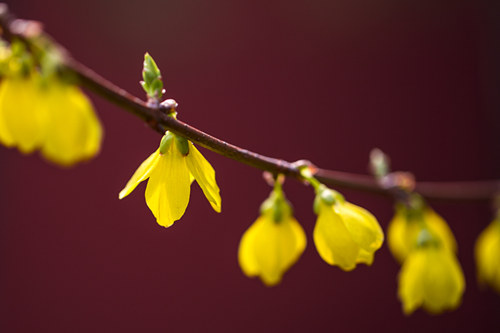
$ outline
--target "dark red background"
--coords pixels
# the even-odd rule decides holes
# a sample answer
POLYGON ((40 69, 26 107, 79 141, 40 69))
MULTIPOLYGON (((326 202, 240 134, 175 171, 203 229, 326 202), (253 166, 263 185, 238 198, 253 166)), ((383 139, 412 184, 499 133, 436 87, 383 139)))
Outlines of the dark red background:
MULTIPOLYGON (((20 17, 41 20, 51 34, 85 64, 136 95, 143 96, 139 83, 143 53, 149 51, 159 64, 166 82, 167 96, 179 101, 179 118, 215 136, 254 151, 292 161, 306 157, 321 167, 366 174, 369 150, 378 146, 392 157, 394 169, 413 171, 420 180, 468 180, 500 178, 500 111, 499 1, 419 0, 256 1, 117 1, 11 0, 10 7, 20 17)), ((270 190, 256 170, 202 149, 215 168, 223 199, 223 213, 214 214, 197 185, 193 185, 191 201, 183 219, 167 230, 158 226, 144 201, 144 184, 122 202, 116 197, 139 163, 158 147, 160 136, 133 116, 97 96, 90 94, 106 130, 102 153, 91 162, 66 171, 45 163, 37 155, 26 157, 0 146, 0 332, 305 332, 333 331, 500 332, 500 296, 477 287, 473 257, 474 239, 492 218, 489 203, 432 203, 454 229, 468 285, 459 310, 435 317, 420 311, 406 318, 396 296, 398 267, 385 246, 377 253, 373 266, 346 273, 323 262, 317 254, 311 236, 315 220, 312 210, 313 191, 290 179, 284 187, 308 236, 308 246, 303 256, 275 289, 243 276, 236 260, 240 236, 258 215, 258 208, 270 190)), ((349 200, 371 210, 385 228, 392 214, 392 203, 387 199, 340 188, 349 200)))

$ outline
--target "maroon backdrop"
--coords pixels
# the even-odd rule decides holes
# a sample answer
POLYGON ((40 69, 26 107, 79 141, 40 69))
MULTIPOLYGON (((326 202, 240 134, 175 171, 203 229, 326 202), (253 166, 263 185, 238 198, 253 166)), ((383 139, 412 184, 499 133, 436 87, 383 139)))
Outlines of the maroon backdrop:
MULTIPOLYGON (((413 171, 419 180, 470 180, 500 178, 499 22, 499 1, 419 0, 257 1, 119 1, 11 0, 8 5, 20 17, 41 20, 48 31, 79 60, 136 95, 143 96, 139 83, 143 55, 147 50, 154 56, 165 78, 167 96, 179 102, 179 118, 215 136, 251 150, 293 161, 304 157, 323 167, 366 174, 369 150, 378 146, 392 157, 394 169, 413 171)), ((221 332, 388 331, 393 332, 500 331, 500 296, 477 287, 473 254, 474 239, 492 218, 488 203, 432 203, 454 229, 467 282, 462 306, 456 311, 435 317, 420 311, 406 318, 396 297, 398 267, 385 246, 376 255, 374 265, 346 273, 323 262, 317 254, 311 236, 315 221, 312 211, 313 191, 290 179, 284 187, 309 238, 307 250, 278 287, 268 288, 242 274, 236 260, 240 236, 258 215, 258 208, 270 190, 256 170, 202 149, 215 168, 223 199, 223 213, 214 214, 197 185, 193 185, 191 201, 183 219, 167 230, 158 226, 144 201, 144 184, 122 202, 117 195, 140 162, 157 147, 160 136, 133 116, 97 96, 90 94, 106 130, 101 154, 93 161, 65 171, 44 162, 36 155, 26 157, 0 146, 0 332, 149 332, 208 331, 221 332)), ((385 228, 392 215, 392 203, 387 199, 340 188, 349 200, 371 210, 385 228)))

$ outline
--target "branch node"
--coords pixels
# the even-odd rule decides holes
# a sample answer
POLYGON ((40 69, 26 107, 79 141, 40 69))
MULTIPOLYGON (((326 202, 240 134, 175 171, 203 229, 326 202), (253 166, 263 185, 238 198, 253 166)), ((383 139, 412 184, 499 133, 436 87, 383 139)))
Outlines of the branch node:
POLYGON ((173 99, 167 99, 159 104, 159 110, 166 114, 175 113, 177 112, 178 103, 173 99))

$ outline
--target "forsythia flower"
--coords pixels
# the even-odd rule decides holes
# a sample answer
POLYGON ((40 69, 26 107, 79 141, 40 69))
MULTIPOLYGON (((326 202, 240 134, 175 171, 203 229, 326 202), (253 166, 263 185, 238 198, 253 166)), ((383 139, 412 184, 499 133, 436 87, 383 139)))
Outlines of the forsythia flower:
POLYGON ((484 283, 489 285, 499 293, 500 293, 500 214, 478 237, 475 248, 475 255, 477 266, 478 277, 480 283, 484 283))
POLYGON ((457 251, 457 244, 452 232, 442 217, 437 214, 434 210, 427 206, 421 209, 411 209, 402 204, 396 205, 396 212, 388 227, 387 235, 389 248, 394 257, 395 257, 401 264, 416 245, 419 233, 424 225, 434 234, 439 238, 445 247, 453 252, 457 251))
POLYGON ((331 265, 336 265, 345 271, 349 271, 355 268, 356 264, 361 263, 372 265, 374 252, 381 247, 384 239, 383 232, 375 217, 368 211, 360 207, 346 201, 339 193, 323 187, 318 192, 315 202, 315 210, 318 215, 317 223, 314 229, 313 236, 317 251, 325 262, 331 265))
POLYGON ((54 77, 48 78, 43 83, 38 75, 32 74, 26 77, 20 76, 5 77, 0 84, 0 142, 8 147, 17 146, 21 152, 27 154, 39 149, 45 158, 60 165, 69 166, 79 161, 91 158, 99 151, 102 135, 102 129, 90 102, 77 87, 63 82, 54 77))
POLYGON ((303 252, 306 246, 306 237, 302 228, 292 215, 292 210, 290 205, 285 198, 278 181, 275 184, 275 189, 267 200, 263 204, 261 210, 261 215, 250 227, 243 235, 239 247, 238 256, 239 264, 245 275, 249 277, 259 276, 264 283, 269 286, 278 284, 281 280, 283 275, 299 258, 303 252))
POLYGON ((416 248, 410 252, 404 262, 399 275, 399 282, 398 295, 403 304, 403 310, 405 314, 410 314, 421 306, 430 313, 436 314, 442 312, 447 309, 454 309, 460 305, 462 295, 465 289, 465 283, 463 273, 459 263, 453 253, 439 242, 439 240, 430 236, 430 232, 423 228, 419 236, 420 239, 416 248))
POLYGON ((195 147, 192 143, 185 139, 167 131, 160 144, 160 148, 152 154, 140 165, 119 195, 120 199, 124 198, 134 190, 139 183, 149 178, 145 194, 146 202, 160 226, 168 227, 181 218, 185 211, 189 200, 191 183, 195 178, 215 212, 221 212, 221 199, 215 177, 215 171, 209 163, 195 147))

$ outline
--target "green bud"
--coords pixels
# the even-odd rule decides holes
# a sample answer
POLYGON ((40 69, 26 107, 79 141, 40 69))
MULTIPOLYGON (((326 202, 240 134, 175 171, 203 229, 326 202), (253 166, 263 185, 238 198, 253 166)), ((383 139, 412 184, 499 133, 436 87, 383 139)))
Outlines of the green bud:
POLYGON ((174 138, 174 134, 168 131, 167 131, 163 137, 162 138, 160 144, 160 149, 159 147, 160 154, 164 154, 167 152, 171 145, 172 141, 174 138))
POLYGON ((370 167, 372 171, 376 178, 381 178, 385 176, 389 173, 390 169, 390 164, 388 156, 381 151, 380 149, 376 148, 370 152, 370 167))
POLYGON ((159 69, 152 57, 148 53, 147 52, 144 57, 143 70, 142 75, 144 80, 140 82, 143 88, 147 94, 149 98, 160 100, 163 93, 163 84, 161 74, 159 69))
POLYGON ((189 153, 189 144, 188 140, 180 136, 176 135, 175 136, 175 143, 178 149, 181 153, 183 156, 187 156, 189 153))
POLYGON ((336 201, 334 194, 330 189, 326 188, 325 188, 320 191, 319 195, 321 199, 325 204, 329 205, 333 205, 336 201))
POLYGON ((279 223, 293 214, 293 210, 291 205, 289 201, 285 197, 280 184, 275 184, 275 185, 271 193, 267 199, 262 203, 260 209, 260 213, 263 215, 269 214, 272 218, 275 223, 279 223))

